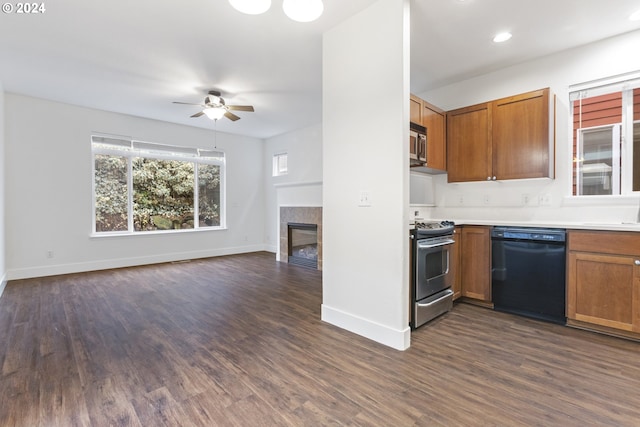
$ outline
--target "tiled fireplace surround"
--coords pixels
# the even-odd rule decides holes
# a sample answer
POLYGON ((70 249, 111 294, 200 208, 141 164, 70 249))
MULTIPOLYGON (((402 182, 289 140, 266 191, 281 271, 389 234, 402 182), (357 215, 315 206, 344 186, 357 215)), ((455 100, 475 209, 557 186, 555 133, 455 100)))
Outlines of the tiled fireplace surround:
POLYGON ((282 206, 280 209, 280 233, 279 240, 280 262, 288 262, 288 223, 314 224, 317 225, 317 251, 318 255, 317 266, 318 270, 322 270, 322 207, 286 207, 282 206))

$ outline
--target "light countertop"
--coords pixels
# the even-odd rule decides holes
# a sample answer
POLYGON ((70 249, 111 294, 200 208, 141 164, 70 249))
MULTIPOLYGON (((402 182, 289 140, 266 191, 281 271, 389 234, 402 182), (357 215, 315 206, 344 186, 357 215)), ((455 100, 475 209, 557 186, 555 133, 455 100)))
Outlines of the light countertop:
MULTIPOLYGON (((612 222, 586 221, 582 222, 578 221, 573 222, 569 221, 534 221, 519 220, 515 221, 505 220, 487 220, 465 219, 453 219, 452 221, 457 225, 478 225, 501 226, 526 227, 551 228, 612 231, 619 231, 640 232, 640 223, 612 222)), ((442 219, 427 219, 423 220, 418 220, 418 222, 423 221, 439 221, 442 219)), ((413 220, 409 223, 413 224, 413 220)))

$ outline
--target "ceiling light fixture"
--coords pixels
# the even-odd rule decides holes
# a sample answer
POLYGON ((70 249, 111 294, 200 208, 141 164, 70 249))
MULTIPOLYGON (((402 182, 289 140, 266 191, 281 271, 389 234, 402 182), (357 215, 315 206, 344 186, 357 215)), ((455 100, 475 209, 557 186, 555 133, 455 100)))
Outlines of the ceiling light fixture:
POLYGON ((229 3, 237 10, 243 13, 252 15, 256 15, 264 13, 270 8, 271 4, 271 0, 229 0, 229 3))
MULTIPOLYGON (((300 22, 310 22, 316 20, 322 15, 324 8, 322 0, 283 0, 283 7, 284 13, 292 20, 300 22)), ((229 2, 234 8, 242 13, 256 15, 266 12, 271 7, 271 0, 229 0, 229 2)))
POLYGON ((225 108, 219 107, 214 107, 212 108, 207 108, 203 110, 203 111, 208 118, 212 120, 217 120, 222 118, 226 112, 225 108))
POLYGON ((504 32, 496 35, 493 39, 493 40, 495 43, 499 43, 504 42, 512 38, 512 34, 509 32, 504 32))
POLYGON ((286 15, 291 19, 298 22, 310 22, 316 20, 322 15, 324 7, 322 0, 283 0, 283 9, 286 15))
POLYGON ((640 20, 640 10, 637 11, 633 13, 629 16, 629 20, 633 21, 637 21, 640 20))

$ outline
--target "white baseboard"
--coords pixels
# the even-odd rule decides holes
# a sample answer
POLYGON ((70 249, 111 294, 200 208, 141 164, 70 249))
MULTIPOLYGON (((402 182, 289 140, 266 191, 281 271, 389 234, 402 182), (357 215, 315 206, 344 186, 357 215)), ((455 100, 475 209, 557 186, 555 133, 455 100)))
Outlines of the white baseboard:
POLYGON ((398 350, 405 350, 409 348, 410 344, 410 335, 411 331, 408 326, 402 330, 398 330, 390 328, 384 325, 378 324, 331 307, 323 304, 321 311, 321 319, 326 322, 398 350))
POLYGON ((266 245, 252 245, 249 246, 222 248, 199 251, 170 253, 157 255, 94 261, 79 263, 62 264, 14 269, 9 270, 6 275, 6 280, 14 280, 76 273, 109 269, 170 262, 237 254, 264 251, 266 245))

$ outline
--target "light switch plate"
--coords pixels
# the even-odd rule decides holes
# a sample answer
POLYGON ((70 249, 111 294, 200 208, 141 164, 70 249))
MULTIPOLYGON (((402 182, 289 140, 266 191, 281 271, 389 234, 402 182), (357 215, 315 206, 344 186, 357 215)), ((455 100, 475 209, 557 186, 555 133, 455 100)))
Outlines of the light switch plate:
POLYGON ((360 193, 359 197, 358 206, 363 207, 370 207, 371 205, 371 195, 370 191, 361 190, 360 193))

